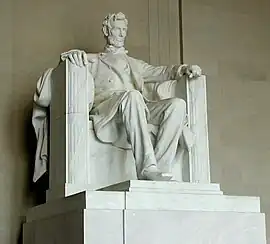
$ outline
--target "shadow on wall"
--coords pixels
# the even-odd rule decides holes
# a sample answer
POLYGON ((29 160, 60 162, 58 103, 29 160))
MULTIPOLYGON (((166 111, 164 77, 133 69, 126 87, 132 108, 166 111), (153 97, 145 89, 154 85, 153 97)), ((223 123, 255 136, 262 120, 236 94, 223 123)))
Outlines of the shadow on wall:
POLYGON ((24 141, 25 142, 23 142, 25 146, 24 150, 26 154, 26 158, 28 163, 27 178, 27 190, 26 194, 29 195, 26 197, 30 197, 33 198, 33 204, 36 205, 42 204, 46 202, 46 191, 48 188, 48 174, 43 175, 38 181, 34 183, 33 180, 34 167, 35 153, 37 144, 36 141, 36 137, 33 126, 32 125, 32 103, 31 101, 31 105, 27 107, 25 115, 26 115, 24 128, 25 134, 23 135, 24 141))
MULTIPOLYGON (((22 127, 24 129, 23 140, 22 142, 24 146, 23 151, 25 152, 26 158, 27 168, 26 173, 27 175, 26 180, 26 184, 25 199, 31 199, 31 205, 35 206, 46 202, 46 191, 48 187, 49 178, 47 173, 42 176, 38 181, 34 183, 33 181, 34 165, 36 145, 37 145, 36 141, 36 137, 34 129, 32 125, 32 110, 33 108, 32 103, 25 107, 24 112, 25 110, 23 121, 26 121, 22 127)), ((17 244, 23 244, 23 226, 25 219, 24 217, 21 221, 19 233, 17 240, 17 244)))

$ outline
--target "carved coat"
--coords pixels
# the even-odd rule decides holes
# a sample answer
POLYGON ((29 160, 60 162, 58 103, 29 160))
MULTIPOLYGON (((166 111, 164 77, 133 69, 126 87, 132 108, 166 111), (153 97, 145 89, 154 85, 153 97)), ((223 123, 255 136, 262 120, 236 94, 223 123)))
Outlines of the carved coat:
MULTIPOLYGON (((94 128, 97 136, 101 141, 115 144, 120 147, 129 148, 129 144, 123 140, 126 136, 122 126, 119 126, 116 115, 119 105, 127 94, 127 90, 136 89, 142 93, 146 102, 150 96, 144 88, 145 83, 157 82, 160 83, 169 80, 174 80, 179 66, 152 66, 143 61, 135 59, 124 54, 116 56, 118 54, 104 53, 89 55, 89 70, 94 79, 95 89, 95 95, 93 108, 91 112, 92 116, 91 117, 94 123, 94 128), (115 55, 117 58, 113 58, 115 55)), ((147 106, 145 107, 146 115, 148 112, 147 106)))

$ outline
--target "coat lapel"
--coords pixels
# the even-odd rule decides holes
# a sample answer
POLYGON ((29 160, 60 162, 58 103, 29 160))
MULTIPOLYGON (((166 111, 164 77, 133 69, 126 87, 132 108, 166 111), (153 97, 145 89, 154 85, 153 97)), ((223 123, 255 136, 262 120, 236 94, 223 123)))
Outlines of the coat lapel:
POLYGON ((105 54, 107 53, 100 53, 99 56, 99 58, 101 61, 102 62, 110 68, 114 69, 114 70, 118 71, 116 64, 110 61, 111 60, 107 57, 109 56, 105 54))
POLYGON ((136 88, 140 91, 142 92, 143 91, 143 87, 144 83, 143 79, 138 69, 138 67, 134 61, 127 56, 126 55, 127 59, 127 60, 130 66, 131 74, 133 76, 136 88))
MULTIPOLYGON (((140 91, 144 90, 143 89, 143 80, 142 76, 141 76, 136 64, 133 60, 128 57, 130 56, 125 55, 126 57, 126 59, 130 67, 131 74, 133 78, 135 85, 136 88, 140 91)), ((104 64, 108 66, 108 68, 112 70, 120 76, 121 76, 121 71, 114 62, 111 62, 111 59, 105 54, 107 53, 100 53, 99 56, 99 58, 104 64)))

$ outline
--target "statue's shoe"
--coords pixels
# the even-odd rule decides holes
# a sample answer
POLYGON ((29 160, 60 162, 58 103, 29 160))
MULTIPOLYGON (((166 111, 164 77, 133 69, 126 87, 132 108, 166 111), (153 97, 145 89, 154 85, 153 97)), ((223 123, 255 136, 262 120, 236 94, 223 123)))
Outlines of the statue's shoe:
POLYGON ((173 177, 173 175, 169 173, 164 173, 158 170, 157 167, 154 167, 152 166, 147 168, 142 171, 142 178, 143 180, 160 181, 170 181, 173 177))

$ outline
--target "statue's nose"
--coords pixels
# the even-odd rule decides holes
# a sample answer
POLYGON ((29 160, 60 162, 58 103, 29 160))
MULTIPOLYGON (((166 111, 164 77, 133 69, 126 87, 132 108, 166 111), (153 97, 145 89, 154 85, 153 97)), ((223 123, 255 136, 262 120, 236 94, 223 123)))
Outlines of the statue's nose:
POLYGON ((120 36, 123 37, 124 37, 124 31, 122 29, 120 32, 120 36))

